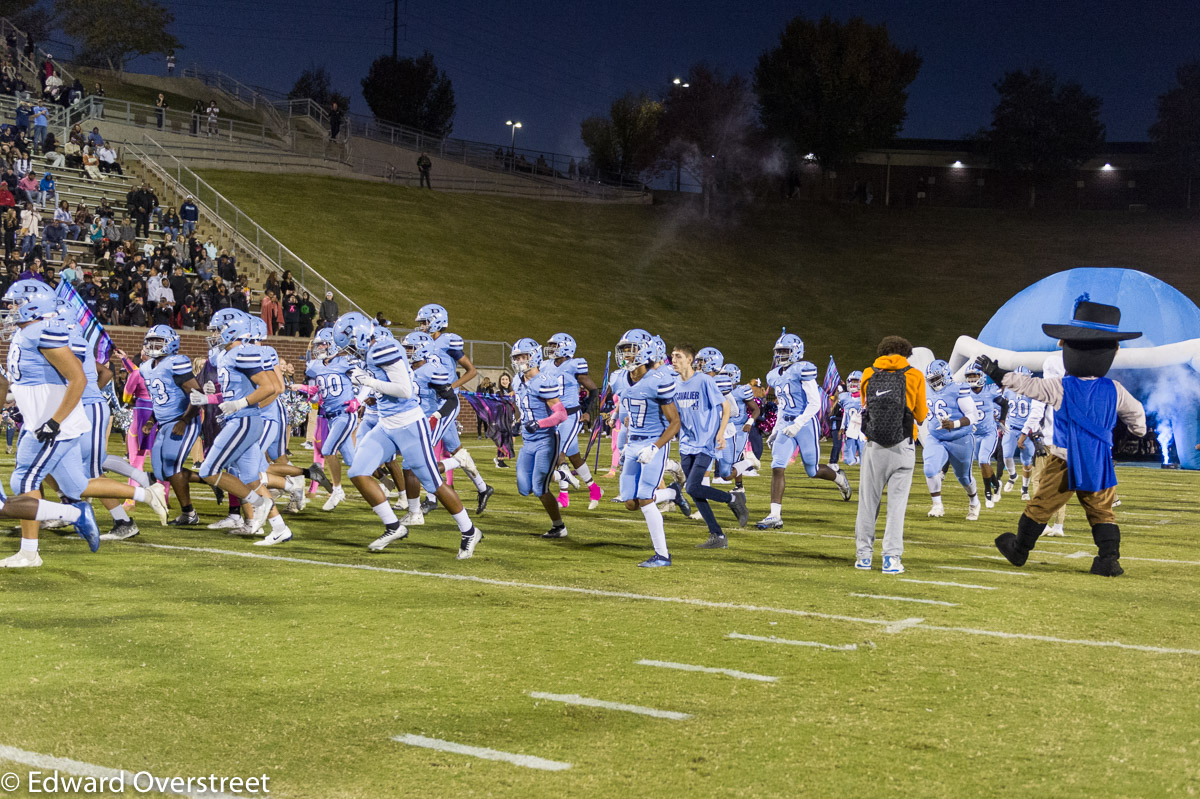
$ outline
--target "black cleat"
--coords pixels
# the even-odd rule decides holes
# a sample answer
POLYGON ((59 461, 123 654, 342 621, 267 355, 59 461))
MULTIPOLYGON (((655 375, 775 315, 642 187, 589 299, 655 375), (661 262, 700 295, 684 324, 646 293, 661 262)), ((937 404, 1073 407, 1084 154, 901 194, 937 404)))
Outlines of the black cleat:
POLYGON ((120 541, 135 537, 140 533, 138 526, 133 520, 116 521, 110 531, 100 536, 100 540, 113 541, 120 541))
POLYGON ((566 538, 568 534, 565 524, 559 524, 553 526, 545 533, 540 536, 544 539, 561 539, 566 538))
POLYGON ((485 512, 489 499, 494 493, 494 488, 488 485, 485 490, 478 492, 478 496, 477 515, 481 515, 485 512))
POLYGON ((420 506, 422 514, 427 514, 437 509, 438 505, 437 501, 432 499, 424 501, 420 506))
POLYGON ((686 517, 690 517, 692 512, 691 504, 685 495, 683 490, 683 486, 677 481, 672 483, 670 487, 674 492, 676 496, 672 500, 679 510, 681 514, 686 517))
POLYGON ((749 520, 749 516, 744 492, 733 492, 730 507, 734 514, 738 522, 739 528, 745 528, 749 520))
POLYGON ((217 486, 213 485, 212 488, 217 504, 221 505, 225 504, 226 498, 225 491, 217 486))
POLYGON ((305 475, 310 481, 314 481, 327 491, 332 492, 333 488, 332 484, 320 466, 314 463, 305 470, 305 475))
POLYGON ((727 537, 723 534, 714 534, 710 533, 709 538, 704 542, 695 546, 695 548, 702 549, 728 549, 727 537))
POLYGON ((174 519, 168 522, 168 526, 190 526, 199 524, 200 520, 198 513, 193 510, 190 514, 182 513, 174 519))

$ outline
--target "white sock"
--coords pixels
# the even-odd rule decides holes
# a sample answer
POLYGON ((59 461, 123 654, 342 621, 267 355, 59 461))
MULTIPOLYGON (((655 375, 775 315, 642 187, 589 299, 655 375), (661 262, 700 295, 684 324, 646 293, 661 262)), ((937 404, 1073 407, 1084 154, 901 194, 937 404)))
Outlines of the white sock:
POLYGON ((284 520, 281 514, 268 518, 273 531, 278 531, 286 527, 284 520))
POLYGON ((256 509, 261 507, 264 504, 270 502, 269 498, 264 497, 255 490, 252 490, 247 496, 242 498, 242 502, 256 509))
POLYGON ((935 476, 926 478, 928 488, 931 494, 940 493, 942 489, 943 480, 944 476, 939 471, 935 476))
POLYGON ((23 552, 37 553, 39 541, 35 538, 33 539, 21 538, 20 549, 23 552))
POLYGON ((782 514, 782 503, 770 503, 770 507, 769 516, 781 518, 782 514))
POLYGON ((421 503, 419 499, 409 499, 407 504, 409 512, 414 514, 421 515, 421 511, 420 507, 421 503))
POLYGON ((593 477, 586 463, 575 468, 575 472, 581 482, 589 486, 594 482, 593 477))
POLYGON ((40 521, 58 519, 73 523, 79 519, 81 512, 78 508, 69 505, 42 500, 38 500, 38 505, 35 514, 35 520, 40 521))
POLYGON ((149 477, 144 470, 135 468, 124 459, 115 455, 108 455, 103 462, 102 467, 105 471, 110 471, 121 475, 127 478, 132 479, 144 488, 149 486, 150 482, 149 477))
POLYGON ((967 492, 971 505, 978 505, 979 503, 977 485, 973 476, 972 476, 970 485, 967 488, 967 492))
POLYGON ((135 488, 133 498, 135 502, 146 503, 147 501, 147 493, 146 488, 139 486, 135 488))
POLYGON ((405 490, 401 488, 396 504, 402 507, 411 507, 405 490))
POLYGON ((931 496, 932 504, 933 506, 938 507, 942 506, 943 502, 941 495, 940 494, 935 496, 931 496))
POLYGON ((1022 475, 1022 488, 1028 488, 1029 483, 1030 479, 1028 476, 1022 475))
POLYGON ((674 501, 676 495, 674 490, 669 488, 662 488, 656 490, 654 498, 655 503, 666 501, 674 501))
POLYGON ((487 490, 487 485, 478 472, 472 472, 464 469, 474 484, 478 492, 483 492, 487 490))
POLYGON ((646 520, 651 540, 655 553, 665 558, 670 558, 666 543, 663 516, 654 503, 650 503, 640 508, 646 520))
POLYGON ((115 521, 120 522, 129 521, 130 517, 122 504, 120 504, 110 510, 110 514, 115 521))
POLYGON ((1015 469, 1015 458, 1009 458, 1004 461, 1006 469, 1008 470, 1009 476, 1009 480, 1015 479, 1016 472, 1015 469))
POLYGON ((388 525, 399 522, 393 509, 386 500, 383 502, 371 508, 384 524, 388 525))
POLYGON ((470 531, 473 526, 466 510, 465 509, 454 515, 452 517, 456 523, 460 533, 464 533, 470 531))
POLYGON ((560 480, 558 483, 559 491, 564 493, 568 491, 569 486, 568 482, 564 480, 560 480))
POLYGON ((448 472, 457 468, 461 468, 460 462, 453 456, 442 461, 442 465, 447 473, 448 472))

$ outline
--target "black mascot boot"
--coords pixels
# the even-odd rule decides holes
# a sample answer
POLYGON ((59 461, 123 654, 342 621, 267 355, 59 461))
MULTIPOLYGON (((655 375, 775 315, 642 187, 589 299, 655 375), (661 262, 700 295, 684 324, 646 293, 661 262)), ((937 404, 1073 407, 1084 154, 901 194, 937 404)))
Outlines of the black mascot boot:
POLYGON ((1093 538, 1098 550, 1098 555, 1094 559, 1089 573, 1101 576, 1114 577, 1122 575, 1124 571, 1119 562, 1120 531, 1117 524, 1101 524, 1092 526, 1093 538))
POLYGON ((997 548, 1012 565, 1020 567, 1026 563, 1029 554, 1047 525, 1038 523, 1023 513, 1019 520, 1017 534, 1005 533, 997 537, 994 542, 997 548))

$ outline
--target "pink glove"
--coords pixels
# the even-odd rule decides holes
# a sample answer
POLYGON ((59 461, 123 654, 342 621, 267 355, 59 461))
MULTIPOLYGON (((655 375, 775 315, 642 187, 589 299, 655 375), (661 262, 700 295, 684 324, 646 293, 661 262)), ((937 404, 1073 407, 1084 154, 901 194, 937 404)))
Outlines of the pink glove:
POLYGON ((357 398, 353 398, 347 405, 347 411, 352 414, 356 414, 360 407, 360 404, 357 398))

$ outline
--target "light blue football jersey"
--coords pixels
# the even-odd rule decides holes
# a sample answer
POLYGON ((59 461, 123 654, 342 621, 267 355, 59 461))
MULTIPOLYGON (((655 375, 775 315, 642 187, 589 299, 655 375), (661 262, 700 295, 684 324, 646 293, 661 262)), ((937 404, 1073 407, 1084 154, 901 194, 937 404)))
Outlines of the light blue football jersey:
POLYGON ((681 424, 679 437, 681 454, 693 454, 702 453, 712 455, 716 454, 715 437, 721 420, 723 399, 714 379, 707 374, 696 373, 689 379, 679 381, 675 387, 674 398, 681 424))
MULTIPOLYGON (((408 373, 411 380, 412 372, 402 348, 394 339, 384 339, 373 344, 368 351, 364 366, 367 371, 378 380, 390 382, 386 367, 397 365, 408 373)), ((413 396, 407 399, 379 393, 376 404, 381 417, 392 416, 412 411, 420 411, 418 393, 414 392, 413 396)))
MULTIPOLYGON (((521 422, 540 421, 551 415, 549 402, 556 399, 562 402, 564 381, 562 376, 552 371, 540 371, 527 381, 523 375, 518 377, 515 388, 516 397, 521 413, 521 422)), ((524 432, 524 439, 530 442, 549 438, 555 428, 540 428, 533 432, 524 432)))
POLYGON ((1004 395, 1008 402, 1008 409, 1006 423, 1008 428, 1018 432, 1023 429, 1029 418, 1033 401, 1026 397, 1010 390, 1005 390, 1004 395))
POLYGON ((153 403, 153 415, 160 425, 175 422, 185 414, 189 406, 189 395, 180 384, 193 374, 191 362, 184 354, 174 354, 143 362, 139 369, 153 403))
MULTIPOLYGON (((217 363, 218 378, 222 391, 222 401, 230 401, 247 398, 256 389, 251 377, 264 371, 263 364, 263 357, 256 345, 242 344, 230 350, 224 351, 218 356, 217 363)), ((240 418, 260 414, 260 408, 253 406, 249 406, 227 416, 227 418, 240 418)))
POLYGON ((42 349, 56 349, 70 346, 70 329, 64 320, 53 318, 36 322, 14 331, 8 352, 7 369, 11 383, 22 386, 35 386, 42 385, 63 386, 67 382, 42 354, 42 349))
POLYGON ((81 362, 87 383, 81 399, 85 403, 105 402, 105 397, 98 384, 98 371, 94 347, 85 337, 77 325, 69 324, 70 346, 72 350, 81 362))
POLYGON ((546 364, 541 371, 551 371, 563 377, 564 389, 563 402, 568 412, 571 413, 579 410, 580 400, 580 385, 578 379, 579 375, 588 374, 589 368, 586 359, 579 357, 567 358, 560 364, 554 365, 546 364))
POLYGON ((932 417, 929 429, 934 438, 940 441, 953 441, 971 434, 974 427, 968 425, 952 430, 942 429, 939 422, 944 419, 954 421, 966 418, 959 404, 959 399, 965 397, 976 400, 968 384, 952 381, 944 385, 940 391, 927 390, 927 406, 932 417))
POLYGON ((436 358, 430 361, 426 361, 413 371, 416 384, 418 389, 421 407, 426 416, 430 416, 441 408, 443 401, 438 395, 435 387, 449 387, 453 381, 449 373, 440 359, 436 358))
POLYGON ((344 413, 348 404, 355 396, 355 389, 349 377, 349 373, 352 367, 349 359, 343 356, 337 356, 327 360, 315 359, 308 362, 305 373, 310 382, 317 387, 320 401, 321 412, 328 416, 344 413))
POLYGON ((630 375, 626 374, 623 381, 624 385, 620 396, 627 415, 626 423, 631 436, 659 438, 667 426, 661 407, 674 401, 677 380, 661 368, 646 373, 636 382, 632 382, 630 375))
POLYGON ((740 427, 745 425, 751 416, 746 408, 746 403, 755 401, 752 387, 746 383, 735 387, 730 391, 729 396, 733 403, 730 422, 740 427))
POLYGON ((970 388, 972 398, 975 403, 978 412, 974 428, 976 435, 986 435, 996 431, 997 425, 997 418, 993 408, 1001 396, 1001 388, 994 383, 989 382, 979 391, 970 388))
POLYGON ((461 336, 443 331, 438 337, 434 338, 432 347, 452 378, 456 378, 458 361, 464 356, 464 342, 461 336))
POLYGON ((804 383, 817 381, 817 369, 814 364, 806 361, 800 361, 785 367, 772 369, 767 376, 768 385, 774 389, 777 398, 778 414, 784 421, 790 422, 807 410, 809 400, 804 390, 804 383))

